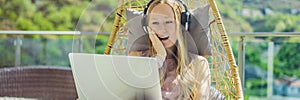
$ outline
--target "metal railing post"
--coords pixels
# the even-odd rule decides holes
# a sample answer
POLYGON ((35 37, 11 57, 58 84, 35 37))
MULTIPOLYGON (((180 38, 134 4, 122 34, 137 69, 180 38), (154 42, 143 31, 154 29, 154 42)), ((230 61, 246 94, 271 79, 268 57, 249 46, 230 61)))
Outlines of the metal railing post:
POLYGON ((15 48, 15 67, 22 65, 21 64, 21 50, 22 40, 19 38, 21 38, 20 35, 16 35, 16 38, 14 42, 15 48))
POLYGON ((245 73, 245 40, 244 42, 245 36, 240 36, 240 38, 238 48, 238 62, 239 70, 240 78, 242 83, 242 87, 244 91, 245 74, 244 71, 245 73))
POLYGON ((267 78, 268 76, 267 81, 267 85, 268 83, 267 88, 267 98, 270 99, 273 94, 273 65, 274 49, 274 42, 268 42, 268 71, 267 78))

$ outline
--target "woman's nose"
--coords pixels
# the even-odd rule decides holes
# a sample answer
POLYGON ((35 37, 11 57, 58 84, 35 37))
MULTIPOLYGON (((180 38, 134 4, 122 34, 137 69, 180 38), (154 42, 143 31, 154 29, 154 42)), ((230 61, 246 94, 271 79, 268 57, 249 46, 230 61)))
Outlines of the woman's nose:
POLYGON ((167 34, 167 33, 166 29, 164 25, 160 25, 160 27, 158 29, 158 35, 162 35, 167 34))
POLYGON ((167 31, 163 29, 161 29, 157 32, 158 33, 156 34, 161 36, 162 35, 166 35, 167 33, 167 31))

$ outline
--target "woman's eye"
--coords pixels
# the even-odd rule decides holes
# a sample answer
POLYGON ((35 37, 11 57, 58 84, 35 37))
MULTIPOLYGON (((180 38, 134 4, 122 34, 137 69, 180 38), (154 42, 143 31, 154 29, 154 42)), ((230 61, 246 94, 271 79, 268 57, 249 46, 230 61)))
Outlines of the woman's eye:
POLYGON ((160 23, 158 22, 152 22, 152 24, 158 25, 160 23))
POLYGON ((170 24, 174 22, 172 21, 166 21, 166 24, 170 24))

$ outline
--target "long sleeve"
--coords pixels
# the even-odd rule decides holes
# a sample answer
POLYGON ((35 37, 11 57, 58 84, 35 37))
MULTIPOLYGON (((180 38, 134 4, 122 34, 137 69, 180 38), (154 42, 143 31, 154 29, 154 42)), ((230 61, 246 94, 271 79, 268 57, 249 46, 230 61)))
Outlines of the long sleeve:
POLYGON ((208 62, 207 62, 206 58, 202 57, 203 56, 198 56, 195 60, 195 67, 194 65, 195 69, 195 75, 197 76, 196 79, 198 80, 199 84, 199 99, 202 100, 209 100, 210 95, 211 79, 210 71, 208 62))

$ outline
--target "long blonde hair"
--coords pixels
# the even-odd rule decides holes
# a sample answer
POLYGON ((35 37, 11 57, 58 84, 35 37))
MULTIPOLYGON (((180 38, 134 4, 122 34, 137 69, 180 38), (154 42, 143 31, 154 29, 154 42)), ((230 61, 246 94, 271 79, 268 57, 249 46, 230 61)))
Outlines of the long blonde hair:
MULTIPOLYGON (((176 33, 175 33, 177 37, 177 48, 176 46, 177 52, 177 63, 178 61, 176 73, 178 82, 179 82, 179 87, 180 89, 178 99, 183 100, 181 99, 188 100, 192 100, 199 99, 199 89, 200 85, 197 79, 199 79, 200 75, 194 74, 196 70, 191 66, 190 65, 191 60, 188 55, 187 45, 187 41, 186 36, 188 33, 183 34, 180 22, 181 17, 181 13, 183 9, 183 5, 176 0, 154 0, 148 8, 148 11, 151 12, 154 7, 159 4, 165 4, 169 5, 172 9, 174 13, 175 17, 174 15, 176 26, 176 33)), ((166 67, 162 67, 160 70, 160 79, 161 85, 163 84, 166 73, 166 67)), ((149 54, 155 55, 156 53, 152 46, 153 45, 150 45, 151 53, 149 54)))

